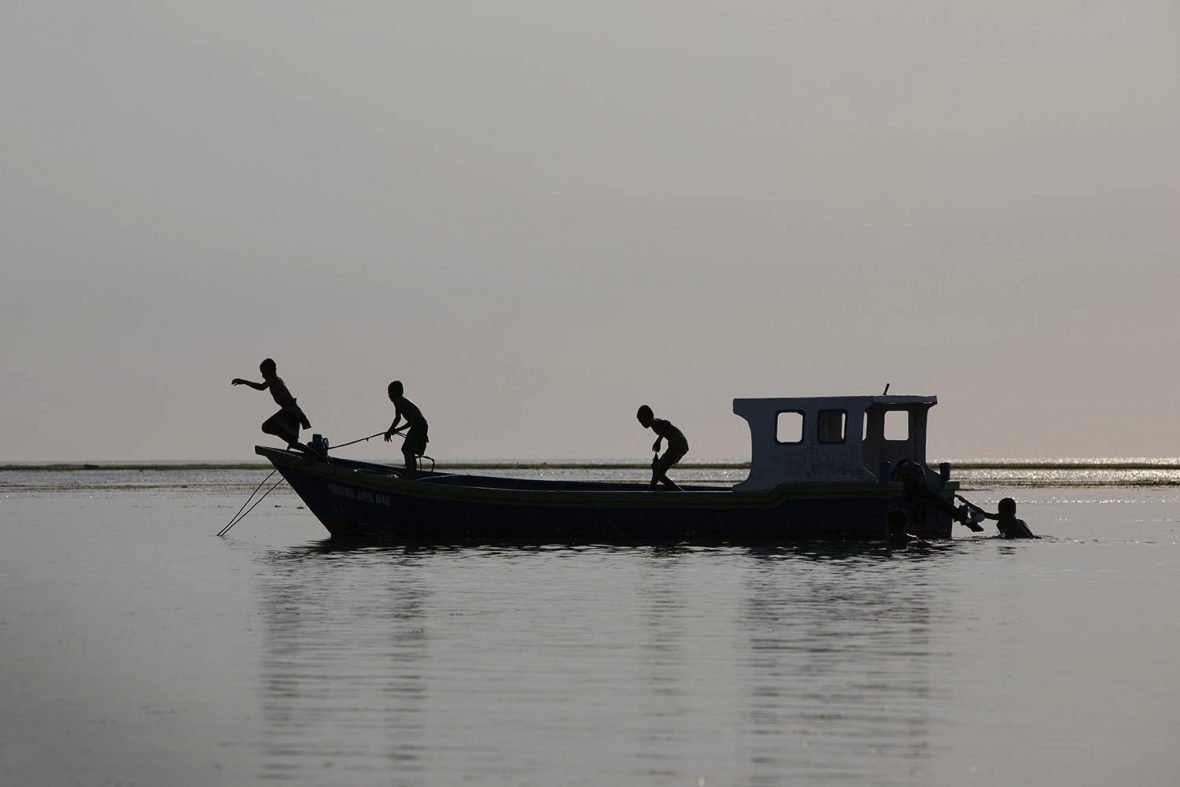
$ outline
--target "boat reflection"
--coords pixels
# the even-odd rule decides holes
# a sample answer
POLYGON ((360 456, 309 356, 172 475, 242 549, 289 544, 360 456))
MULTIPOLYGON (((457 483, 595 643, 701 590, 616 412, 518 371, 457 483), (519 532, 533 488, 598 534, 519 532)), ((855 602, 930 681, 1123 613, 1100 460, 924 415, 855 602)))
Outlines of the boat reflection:
POLYGON ((892 552, 886 549, 849 550, 844 547, 786 554, 762 553, 755 556, 761 567, 747 575, 745 613, 740 619, 747 643, 745 662, 749 675, 747 731, 750 739, 751 784, 780 784, 783 772, 792 773, 804 783, 912 784, 922 781, 922 764, 929 758, 932 696, 931 672, 942 668, 947 647, 938 641, 951 610, 940 594, 940 576, 949 555, 945 550, 892 552))
POLYGON ((269 553, 260 565, 259 579, 266 632, 262 657, 265 728, 262 778, 312 773, 416 773, 423 768, 424 705, 428 689, 421 670, 429 651, 422 620, 429 593, 419 579, 419 560, 411 554, 388 556, 400 570, 383 574, 378 583, 370 584, 351 565, 365 560, 370 553, 323 542, 269 553))
POLYGON ((257 564, 265 633, 262 660, 265 727, 262 778, 334 781, 380 777, 401 784, 485 779, 557 784, 575 775, 623 783, 649 782, 901 784, 921 780, 931 744, 931 708, 946 700, 932 688, 931 673, 946 667, 942 630, 954 606, 939 593, 959 549, 889 551, 879 545, 822 544, 761 548, 553 546, 530 548, 415 547, 330 541, 266 553, 257 564))

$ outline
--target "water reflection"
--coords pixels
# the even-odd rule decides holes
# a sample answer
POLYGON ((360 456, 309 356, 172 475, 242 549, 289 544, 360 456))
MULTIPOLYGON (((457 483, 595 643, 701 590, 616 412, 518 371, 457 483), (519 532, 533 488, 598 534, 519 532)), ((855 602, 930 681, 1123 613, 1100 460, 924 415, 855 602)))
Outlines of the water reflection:
POLYGON ((423 708, 428 689, 422 671, 429 650, 423 624, 428 595, 419 578, 420 561, 410 550, 384 555, 397 570, 382 573, 378 582, 370 584, 352 568, 371 559, 372 550, 343 549, 326 541, 308 547, 272 552, 264 558, 259 577, 266 631, 262 660, 265 726, 262 777, 271 779, 302 778, 309 772, 372 772, 412 774, 423 769, 423 708), (374 731, 382 739, 374 751, 374 731))
POLYGON ((644 781, 675 778, 679 773, 680 752, 683 748, 683 721, 688 705, 686 698, 692 689, 688 673, 691 654, 686 652, 687 629, 684 566, 690 552, 684 547, 661 546, 646 548, 647 557, 641 561, 637 586, 639 605, 638 669, 637 683, 639 687, 635 738, 631 748, 638 776, 644 781))
POLYGON ((263 690, 262 778, 324 781, 375 774, 395 783, 481 781, 660 783, 907 783, 921 779, 930 748, 931 708, 938 698, 929 679, 946 658, 940 631, 950 614, 938 592, 955 548, 893 552, 875 545, 813 545, 787 548, 667 547, 414 548, 329 542, 267 553, 257 564, 265 634, 261 663, 263 690))
POLYGON ((938 580, 940 551, 893 551, 873 546, 833 545, 791 550, 768 550, 752 554, 759 567, 747 574, 745 614, 741 619, 747 638, 746 664, 749 671, 749 710, 745 727, 750 736, 751 784, 776 785, 788 771, 806 783, 913 783, 921 779, 922 762, 929 756, 931 671, 940 669, 937 627, 941 617, 938 580))

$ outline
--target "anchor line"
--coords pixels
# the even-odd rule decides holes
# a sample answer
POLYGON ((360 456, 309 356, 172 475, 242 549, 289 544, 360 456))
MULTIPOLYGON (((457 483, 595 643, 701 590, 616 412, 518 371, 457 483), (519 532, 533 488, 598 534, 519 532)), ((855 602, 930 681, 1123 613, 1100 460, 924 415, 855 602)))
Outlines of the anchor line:
MULTIPOLYGON (((265 492, 251 505, 251 501, 261 488, 278 470, 271 471, 254 489, 230 521, 217 535, 222 538, 238 523, 251 513, 266 496, 286 480, 281 478, 265 492)), ((333 448, 341 448, 371 439, 386 433, 378 432, 371 435, 338 445, 330 446, 329 451, 333 448)), ((436 461, 431 457, 423 454, 422 458, 430 460, 432 473, 436 461)), ((405 435, 403 429, 393 432, 404 439, 405 435)))
POLYGON ((272 491, 286 479, 282 478, 268 489, 252 506, 250 504, 258 490, 277 472, 277 469, 270 472, 255 488, 239 510, 230 521, 217 535, 222 538, 226 533, 246 516, 272 491), (250 505, 249 510, 245 508, 250 505))

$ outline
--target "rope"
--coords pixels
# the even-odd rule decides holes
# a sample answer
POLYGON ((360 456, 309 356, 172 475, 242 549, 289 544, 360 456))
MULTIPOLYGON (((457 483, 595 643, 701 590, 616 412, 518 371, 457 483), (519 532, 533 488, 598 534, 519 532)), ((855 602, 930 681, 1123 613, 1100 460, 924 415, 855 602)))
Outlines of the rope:
MULTIPOLYGON (((371 435, 338 445, 331 445, 328 450, 345 447, 377 437, 386 434, 382 431, 371 435)), ((430 472, 434 472, 435 462, 433 457, 423 454, 418 458, 430 460, 431 464, 431 468, 430 472)), ((408 428, 408 424, 393 433, 405 440, 405 432, 408 428)), ((419 469, 421 469, 420 462, 419 469)))
MULTIPOLYGON (((276 488, 286 480, 281 478, 276 482, 264 493, 243 513, 239 510, 240 516, 235 515, 235 518, 220 531, 217 535, 223 537, 230 529, 252 512, 257 505, 276 488)), ((251 499, 257 491, 277 470, 267 476, 251 494, 251 499)), ((248 498, 247 503, 250 503, 248 498)), ((246 508, 244 503, 243 508, 246 508)))
POLYGON ((230 523, 216 535, 222 536, 235 524, 238 517, 250 502, 258 491, 277 471, 277 469, 270 472, 255 488, 236 514, 231 518, 230 523))
MULTIPOLYGON (((281 484, 288 479, 280 478, 267 491, 262 493, 262 496, 255 501, 254 497, 262 487, 278 470, 273 470, 254 487, 254 491, 250 493, 250 497, 245 498, 245 502, 229 521, 229 524, 224 526, 217 534, 223 536, 230 531, 231 527, 239 523, 244 519, 250 516, 250 512, 255 510, 262 501, 281 484), (250 504, 250 499, 254 501, 254 506, 250 504), (249 506, 249 510, 245 506, 249 506)), ((341 448, 370 440, 386 433, 384 432, 376 432, 365 438, 360 438, 347 442, 341 442, 341 444, 336 446, 329 446, 329 452, 333 448, 341 448)), ((421 459, 431 459, 431 472, 434 473, 434 458, 422 453, 421 459)), ((407 439, 403 428, 393 433, 403 440, 407 439)))
POLYGON ((342 444, 329 446, 329 450, 345 447, 350 445, 369 440, 373 438, 384 434, 386 432, 382 431, 366 437, 361 438, 348 442, 342 444))

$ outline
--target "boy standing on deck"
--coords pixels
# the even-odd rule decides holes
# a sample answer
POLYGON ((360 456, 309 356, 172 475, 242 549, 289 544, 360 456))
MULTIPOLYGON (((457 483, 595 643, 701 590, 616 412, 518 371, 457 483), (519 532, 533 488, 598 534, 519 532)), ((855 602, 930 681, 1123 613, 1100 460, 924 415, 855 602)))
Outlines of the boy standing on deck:
POLYGON ((400 381, 392 381, 387 388, 389 398, 395 407, 395 418, 383 437, 387 443, 398 430, 398 425, 404 416, 408 430, 404 438, 402 448, 405 464, 405 478, 412 479, 417 475, 416 458, 424 454, 428 440, 428 423, 417 406, 404 396, 404 387, 400 381))
POLYGON ((277 368, 274 359, 266 358, 260 365, 260 371, 264 379, 261 384, 235 377, 231 382, 231 386, 246 385, 259 391, 269 389, 275 402, 281 409, 263 423, 260 429, 265 433, 273 435, 285 441, 289 448, 296 448, 308 454, 316 454, 313 450, 298 441, 300 427, 310 428, 310 422, 281 378, 277 376, 277 368))
POLYGON ((652 449, 658 455, 662 439, 667 439, 668 443, 667 449, 662 457, 653 458, 653 474, 649 489, 654 490, 660 481, 671 489, 679 491, 682 489, 667 477, 666 473, 687 454, 689 447, 686 439, 679 429, 666 420, 655 418, 652 409, 646 405, 642 405, 637 411, 637 419, 644 428, 650 428, 658 435, 652 449))

